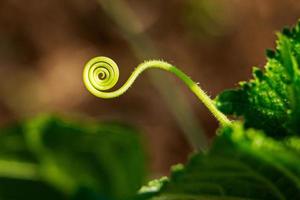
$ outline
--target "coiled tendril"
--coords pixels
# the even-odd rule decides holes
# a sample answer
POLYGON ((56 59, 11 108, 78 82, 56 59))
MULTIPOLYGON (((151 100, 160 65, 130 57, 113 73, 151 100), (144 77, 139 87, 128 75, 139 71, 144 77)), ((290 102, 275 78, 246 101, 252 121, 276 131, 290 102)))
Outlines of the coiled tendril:
POLYGON ((86 85, 89 90, 93 88, 95 89, 90 91, 94 94, 94 92, 103 91, 111 89, 118 81, 119 77, 119 70, 117 65, 112 59, 105 57, 94 57, 96 58, 91 59, 86 65, 84 72, 84 80, 86 85))
POLYGON ((166 62, 157 60, 146 61, 138 66, 133 72, 126 82, 118 89, 114 91, 105 91, 110 89, 117 83, 119 76, 119 70, 117 64, 111 59, 107 57, 95 57, 88 62, 85 66, 83 73, 83 77, 84 83, 87 89, 94 95, 100 98, 114 98, 119 96, 126 92, 140 74, 144 71, 149 68, 156 68, 168 71, 174 74, 184 82, 189 88, 204 104, 222 125, 230 124, 231 123, 225 115, 216 108, 213 101, 207 95, 193 80, 180 70, 174 66, 166 62))

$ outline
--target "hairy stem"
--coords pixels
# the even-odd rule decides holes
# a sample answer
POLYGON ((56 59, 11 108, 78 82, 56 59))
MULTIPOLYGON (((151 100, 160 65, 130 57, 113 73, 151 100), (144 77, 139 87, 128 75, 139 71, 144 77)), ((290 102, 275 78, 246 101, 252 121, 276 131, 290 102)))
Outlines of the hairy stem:
POLYGON ((125 93, 130 87, 141 73, 147 69, 154 68, 161 69, 170 72, 174 74, 184 82, 189 88, 203 103, 210 111, 219 122, 223 125, 230 124, 230 120, 221 112, 217 109, 214 103, 206 93, 188 76, 180 70, 174 66, 166 62, 157 60, 147 61, 141 64, 136 68, 128 79, 123 86, 118 89, 114 91, 109 92, 105 91, 110 89, 117 83, 119 76, 119 71, 117 65, 114 61, 109 58, 105 57, 97 57, 90 60, 86 65, 83 74, 83 78, 86 88, 94 95, 100 98, 114 98, 119 96, 125 93))
MULTIPOLYGON (((156 73, 155 71, 151 71, 147 74, 149 79, 161 97, 167 108, 173 116, 182 132, 191 146, 195 150, 205 151, 209 148, 208 139, 202 127, 201 122, 197 118, 192 107, 188 102, 186 96, 181 90, 175 88, 174 81, 160 73, 156 73)), ((156 48, 151 39, 144 30, 143 24, 140 19, 126 1, 122 0, 97 0, 101 6, 105 14, 113 21, 120 32, 120 35, 127 41, 130 48, 138 60, 143 61, 149 58, 157 57, 161 54, 160 50, 156 48)))

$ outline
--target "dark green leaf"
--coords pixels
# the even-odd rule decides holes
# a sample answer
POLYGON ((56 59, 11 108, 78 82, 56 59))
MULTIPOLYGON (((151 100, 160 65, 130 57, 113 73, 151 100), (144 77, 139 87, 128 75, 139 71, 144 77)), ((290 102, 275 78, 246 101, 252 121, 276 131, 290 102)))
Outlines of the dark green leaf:
POLYGON ((270 50, 267 51, 268 60, 264 72, 257 68, 253 69, 254 78, 248 82, 241 82, 238 89, 227 90, 220 94, 216 99, 216 103, 219 109, 226 114, 244 117, 246 127, 252 127, 264 130, 266 134, 277 138, 284 137, 288 135, 294 135, 299 134, 300 126, 300 71, 299 67, 300 61, 300 21, 297 26, 290 30, 286 29, 278 35, 277 47, 275 52, 270 50))
POLYGON ((48 184, 44 182, 35 180, 15 179, 11 178, 2 178, 4 177, 0 178, 0 199, 3 200, 21 200, 25 199, 32 200, 66 200, 67 198, 58 190, 54 188, 48 184))
MULTIPOLYGON (((174 167, 171 177, 169 181, 164 180, 163 186, 156 189, 160 191, 153 194, 152 200, 210 200, 218 199, 222 200, 231 199, 250 199, 279 200, 300 199, 300 152, 299 150, 300 142, 299 138, 288 139, 284 141, 280 142, 267 137, 262 133, 252 129, 244 130, 242 123, 234 123, 231 127, 227 127, 221 130, 219 136, 217 136, 212 148, 207 154, 197 154, 192 157, 186 167, 179 165, 174 167)), ((147 187, 142 190, 147 192, 147 187)), ((153 191, 153 185, 149 189, 153 191)))

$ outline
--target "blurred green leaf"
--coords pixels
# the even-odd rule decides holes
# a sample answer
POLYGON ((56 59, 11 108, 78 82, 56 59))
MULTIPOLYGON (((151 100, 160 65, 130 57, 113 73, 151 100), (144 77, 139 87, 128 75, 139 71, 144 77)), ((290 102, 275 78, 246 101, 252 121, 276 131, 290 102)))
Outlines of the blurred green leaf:
MULTIPOLYGON (((52 190, 59 191, 61 196, 68 198, 95 199, 124 199, 129 197, 134 194, 143 182, 145 175, 145 163, 144 152, 141 146, 139 137, 136 130, 129 126, 113 123, 92 123, 71 121, 53 116, 43 116, 0 130, 0 189, 10 186, 16 185, 15 189, 26 181, 31 183, 27 185, 28 191, 22 197, 30 199, 34 198, 34 192, 31 194, 30 190, 34 191, 34 188, 44 190, 49 189, 48 193, 52 193, 52 190), (11 183, 3 185, 2 180, 11 183)), ((0 199, 7 199, 6 195, 2 196, 0 192, 0 199)), ((10 189, 6 189, 7 193, 10 189)))
POLYGON ((147 192, 147 187, 143 188, 143 195, 152 193, 152 200, 177 200, 182 199, 186 200, 241 199, 262 199, 267 200, 300 199, 300 152, 299 150, 300 142, 299 138, 291 138, 280 142, 267 137, 262 132, 251 129, 245 130, 240 122, 236 122, 230 127, 223 128, 216 138, 212 148, 207 154, 197 154, 192 157, 186 167, 179 165, 173 167, 171 178, 169 180, 163 179, 156 189, 151 184, 147 192))
POLYGON ((20 199, 39 200, 43 199, 44 200, 63 200, 67 198, 60 192, 48 184, 42 181, 34 180, 15 179, 11 178, 7 178, 1 177, 0 180, 0 198, 4 200, 16 200, 20 199))

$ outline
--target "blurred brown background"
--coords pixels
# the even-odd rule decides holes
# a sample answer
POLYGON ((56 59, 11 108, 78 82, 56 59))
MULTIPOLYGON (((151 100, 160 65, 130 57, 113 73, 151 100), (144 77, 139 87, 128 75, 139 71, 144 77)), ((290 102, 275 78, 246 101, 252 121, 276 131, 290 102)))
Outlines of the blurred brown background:
MULTIPOLYGON (((286 25, 293 25, 300 16, 300 2, 296 0, 255 0, 249 1, 227 0, 150 0, 123 0, 30 0, 26 1, 10 0, 0 0, 0 124, 3 125, 9 122, 43 112, 55 112, 75 116, 87 116, 99 120, 111 120, 124 121, 135 125, 143 132, 151 163, 150 168, 154 173, 167 173, 171 164, 185 161, 188 154, 192 151, 183 132, 189 132, 183 124, 191 118, 197 123, 196 128, 200 135, 203 131, 207 136, 213 136, 218 123, 211 116, 207 110, 182 83, 172 76, 164 72, 157 73, 170 79, 173 91, 180 91, 179 96, 184 97, 182 109, 177 112, 172 109, 172 98, 163 98, 151 76, 144 74, 125 95, 117 99, 103 100, 92 96, 84 87, 82 81, 82 70, 85 63, 94 56, 103 55, 111 57, 119 64, 121 76, 120 85, 126 80, 136 65, 143 59, 157 58, 166 60, 179 67, 202 86, 213 97, 225 88, 234 87, 238 81, 250 79, 251 65, 263 66, 265 60, 264 49, 274 47, 275 33, 286 25), (194 111, 190 114, 186 115, 184 102, 194 111)), ((195 127, 192 123, 191 128, 195 127)))

